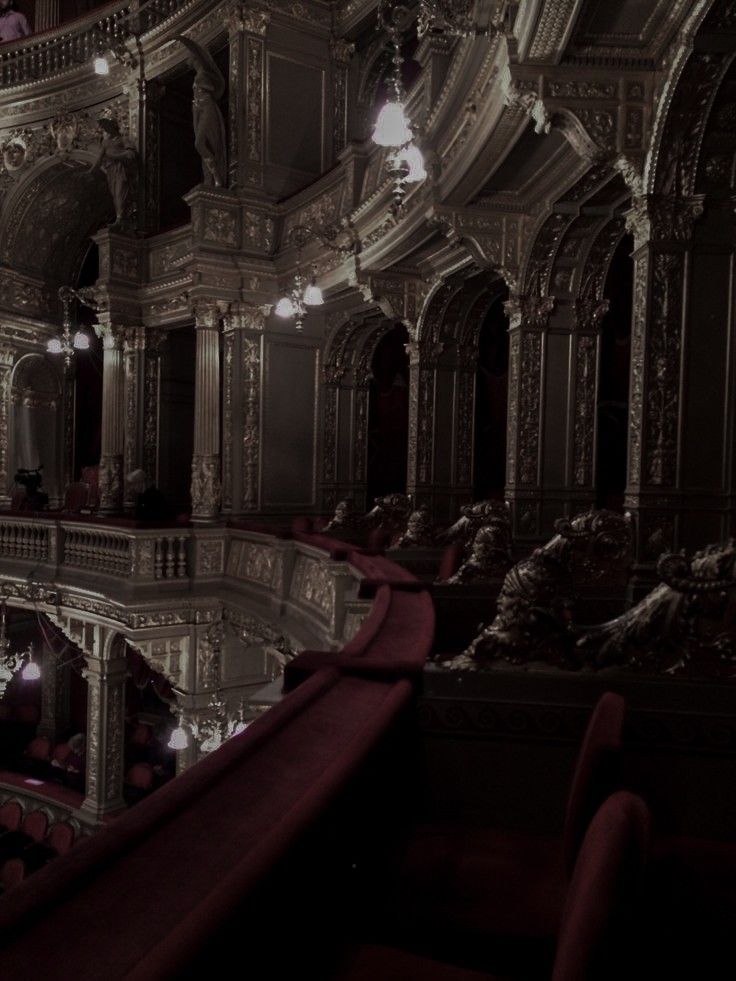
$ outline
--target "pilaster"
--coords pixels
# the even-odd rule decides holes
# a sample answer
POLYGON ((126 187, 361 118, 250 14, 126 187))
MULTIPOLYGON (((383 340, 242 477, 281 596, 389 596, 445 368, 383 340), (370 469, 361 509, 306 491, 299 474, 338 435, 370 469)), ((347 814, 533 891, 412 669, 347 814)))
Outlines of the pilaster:
POLYGON ((194 432, 194 440, 191 479, 192 520, 199 522, 214 522, 220 513, 221 497, 220 452, 220 364, 219 339, 220 315, 216 302, 202 299, 195 308, 196 348, 194 432))
POLYGON ((514 534, 521 538, 533 539, 540 535, 542 518, 541 453, 542 447, 544 376, 543 368, 547 326, 554 304, 554 297, 545 296, 516 295, 504 305, 509 318, 509 372, 506 483, 506 499, 511 503, 514 534))
POLYGON ((230 186, 239 190, 262 188, 264 183, 265 139, 265 38, 271 15, 267 10, 246 4, 240 0, 234 0, 226 9, 226 22, 229 32, 230 54, 230 103, 229 134, 230 186))
POLYGON ((9 431, 12 371, 14 362, 14 349, 8 345, 0 345, 0 507, 8 507, 10 503, 9 485, 10 475, 8 471, 9 465, 9 431))
POLYGON ((632 328, 628 473, 625 503, 635 516, 637 562, 641 565, 652 564, 661 552, 678 549, 678 512, 681 504, 680 467, 682 416, 683 356, 691 264, 691 247, 695 223, 703 212, 703 196, 685 198, 649 196, 637 199, 628 216, 628 228, 634 235, 634 292, 632 328))
POLYGON ((103 345, 103 367, 101 453, 99 470, 100 508, 101 513, 113 513, 121 510, 123 503, 123 462, 125 442, 125 376, 123 354, 123 330, 104 322, 100 329, 103 345))
POLYGON ((90 657, 85 673, 88 684, 88 704, 86 770, 86 795, 81 810, 96 820, 124 808, 123 791, 123 744, 125 708, 124 703, 127 666, 123 645, 116 646, 118 654, 109 659, 90 657))

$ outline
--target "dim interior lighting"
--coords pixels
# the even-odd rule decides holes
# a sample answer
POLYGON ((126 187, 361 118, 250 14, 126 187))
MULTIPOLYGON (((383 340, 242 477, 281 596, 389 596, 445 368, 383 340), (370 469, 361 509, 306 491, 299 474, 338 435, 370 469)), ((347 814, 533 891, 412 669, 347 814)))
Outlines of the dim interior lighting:
POLYGON ((186 730, 183 726, 181 718, 178 725, 173 730, 167 745, 170 749, 178 751, 188 748, 189 744, 189 738, 186 730))
POLYGON ((47 344, 47 351, 48 353, 57 355, 62 353, 62 343, 59 337, 50 338, 47 344))
POLYGON ((274 309, 274 313, 281 318, 288 319, 294 316, 296 312, 295 306, 290 297, 284 296, 279 300, 274 309))
POLYGON ((73 343, 74 348, 78 350, 88 350, 90 346, 90 341, 87 334, 80 330, 75 333, 73 343))
POLYGON ((406 164, 408 168, 408 172, 405 177, 406 183, 418 183, 424 180, 427 176, 423 156, 420 150, 413 142, 409 146, 400 151, 399 156, 400 160, 406 164))
POLYGON ((29 659, 22 670, 21 675, 24 681, 34 681, 39 680, 41 676, 41 672, 39 664, 34 660, 33 653, 33 646, 30 644, 27 653, 29 659))
POLYGON ((412 133, 404 111, 404 107, 401 101, 390 101, 383 106, 378 117, 372 138, 376 145, 393 148, 398 148, 412 140, 412 133))
POLYGON ((110 74, 110 66, 107 57, 103 55, 99 55, 94 58, 94 73, 101 76, 106 76, 110 74))
POLYGON ((316 279, 313 277, 312 281, 306 288, 304 292, 304 303, 309 306, 320 306, 324 304, 324 300, 322 291, 316 283, 316 279))
POLYGON ((90 349, 90 338, 83 330, 77 329, 72 335, 71 303, 73 299, 93 309, 97 308, 95 296, 88 290, 65 286, 61 286, 58 292, 63 307, 62 330, 61 334, 49 339, 47 343, 47 353, 54 355, 64 354, 66 367, 70 365, 75 351, 81 351, 90 349))

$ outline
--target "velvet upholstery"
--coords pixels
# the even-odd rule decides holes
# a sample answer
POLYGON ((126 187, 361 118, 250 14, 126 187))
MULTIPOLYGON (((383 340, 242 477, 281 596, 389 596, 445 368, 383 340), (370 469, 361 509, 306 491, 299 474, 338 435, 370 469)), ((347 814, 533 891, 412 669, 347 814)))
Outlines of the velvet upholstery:
MULTIPOLYGON (((613 937, 614 928, 621 925, 623 912, 634 905, 650 843, 651 823, 648 808, 640 798, 626 791, 621 791, 606 799, 591 821, 580 848, 564 904, 551 981, 599 981, 603 978, 633 976, 611 968, 611 953, 614 943, 621 947, 621 936, 613 937)), ((367 944, 351 951, 332 977, 332 981, 444 981, 493 981, 498 976, 415 955, 405 950, 367 944)), ((518 965, 509 972, 509 977, 529 977, 518 965)), ((633 959, 634 949, 624 945, 625 955, 633 959)))
POLYGON ((470 965, 483 964, 484 953, 491 944, 495 954, 494 966, 525 959, 531 971, 551 961, 571 864, 590 817, 615 787, 616 761, 620 752, 625 702, 617 695, 604 693, 591 715, 577 760, 567 805, 565 830, 559 838, 494 827, 469 828, 448 823, 420 826, 410 839, 387 916, 386 936, 393 937, 404 931, 418 949, 440 957, 457 959, 461 950, 470 965))

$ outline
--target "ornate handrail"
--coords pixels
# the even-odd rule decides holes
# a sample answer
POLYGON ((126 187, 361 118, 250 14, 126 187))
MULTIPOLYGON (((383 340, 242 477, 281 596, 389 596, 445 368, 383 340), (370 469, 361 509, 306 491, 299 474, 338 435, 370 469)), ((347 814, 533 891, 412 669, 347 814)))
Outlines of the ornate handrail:
POLYGON ((58 31, 48 32, 14 42, 0 49, 0 88, 15 87, 62 74, 90 61, 98 53, 112 49, 119 49, 128 38, 144 36, 188 4, 190 0, 127 0, 107 7, 58 31))

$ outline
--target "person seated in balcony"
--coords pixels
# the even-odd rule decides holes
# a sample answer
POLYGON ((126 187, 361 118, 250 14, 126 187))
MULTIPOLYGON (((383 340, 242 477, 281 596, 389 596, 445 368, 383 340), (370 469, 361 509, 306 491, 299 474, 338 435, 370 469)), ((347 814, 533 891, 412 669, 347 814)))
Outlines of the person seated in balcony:
POLYGON ((32 33, 27 19, 23 13, 19 12, 15 0, 0 0, 0 43, 10 42, 28 36, 32 33))
POLYGON ((169 517, 169 509, 166 499, 141 468, 128 474, 126 480, 132 491, 136 494, 134 513, 136 520, 148 522, 166 521, 169 517))

